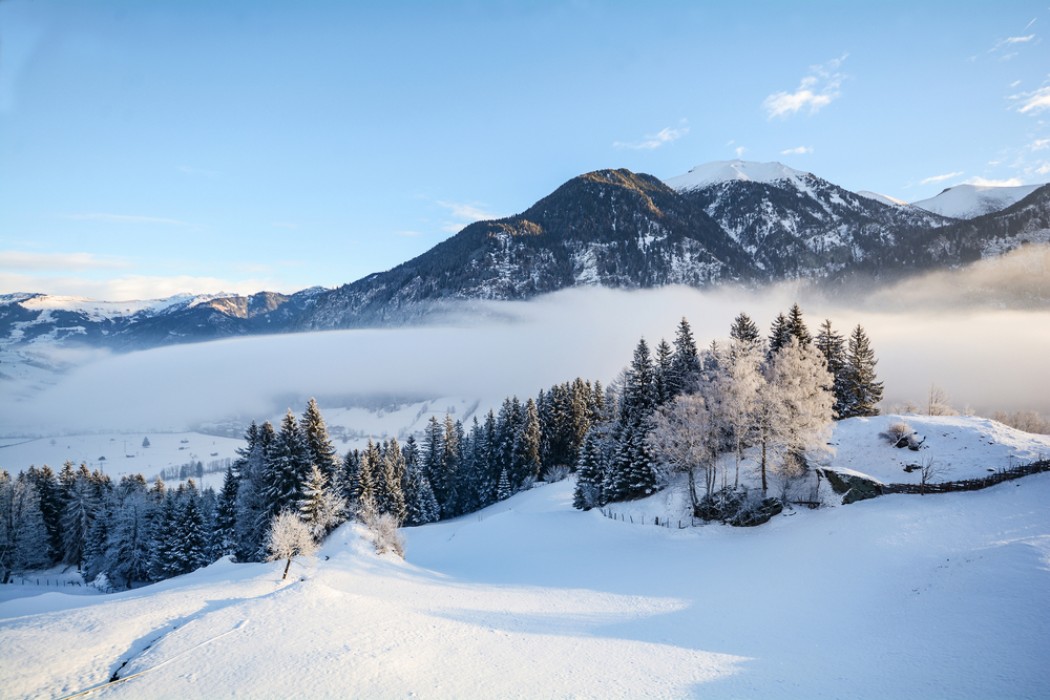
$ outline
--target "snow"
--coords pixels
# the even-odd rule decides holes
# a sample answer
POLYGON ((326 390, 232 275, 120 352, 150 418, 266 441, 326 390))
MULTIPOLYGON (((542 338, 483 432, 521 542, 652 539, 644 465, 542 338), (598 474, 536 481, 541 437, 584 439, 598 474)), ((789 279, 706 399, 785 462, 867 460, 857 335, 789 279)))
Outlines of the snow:
POLYGON ((808 190, 807 180, 815 176, 790 168, 778 162, 761 163, 739 160, 713 162, 696 166, 686 174, 665 179, 665 184, 678 191, 687 191, 725 182, 740 181, 749 181, 770 184, 781 181, 789 181, 802 190, 808 190))
POLYGON ((844 507, 790 512, 757 529, 736 529, 715 525, 683 530, 633 525, 570 509, 571 482, 538 487, 471 516, 406 531, 408 561, 372 554, 358 527, 342 526, 313 560, 295 561, 288 582, 279 582, 283 563, 239 565, 223 560, 205 569, 132 592, 90 596, 52 593, 0 602, 0 633, 7 662, 0 665, 0 686, 8 697, 58 697, 105 684, 116 670, 125 681, 94 692, 95 697, 569 697, 646 698, 688 697, 927 698, 1037 697, 1046 693, 1050 603, 1050 475, 1038 475, 978 492, 929 496, 889 496, 844 507))
POLYGON ((914 202, 912 205, 940 215, 963 219, 969 219, 985 214, 999 211, 1019 201, 1043 185, 1028 185, 1008 187, 982 186, 964 184, 946 189, 934 197, 914 202))
POLYGON ((942 473, 934 481, 950 481, 985 477, 992 471, 1050 458, 1050 435, 1036 435, 1017 430, 990 419, 962 416, 930 416, 909 414, 847 419, 836 424, 831 443, 836 452, 828 465, 834 469, 869 476, 883 483, 920 483, 920 471, 904 471, 906 465, 922 465, 924 460, 932 460, 942 473), (877 435, 899 422, 907 423, 923 442, 918 451, 894 447, 877 435))
POLYGON ((903 200, 887 195, 875 192, 863 190, 865 191, 857 191, 855 194, 881 203, 890 206, 908 206, 908 203, 903 200))

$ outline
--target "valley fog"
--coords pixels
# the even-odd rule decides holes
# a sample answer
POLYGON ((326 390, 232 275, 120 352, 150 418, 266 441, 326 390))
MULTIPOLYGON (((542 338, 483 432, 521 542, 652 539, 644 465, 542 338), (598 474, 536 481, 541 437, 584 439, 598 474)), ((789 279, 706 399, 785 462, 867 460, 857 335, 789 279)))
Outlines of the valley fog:
POLYGON ((354 330, 243 338, 115 355, 80 366, 59 378, 56 384, 23 400, 3 402, 0 421, 7 436, 102 430, 174 430, 227 419, 268 419, 289 407, 298 412, 310 396, 317 396, 323 407, 348 405, 364 397, 467 397, 491 405, 508 395, 533 396, 540 389, 578 376, 610 383, 629 360, 638 338, 644 336, 653 348, 661 337, 671 340, 681 317, 690 320, 699 348, 726 337, 734 316, 746 311, 766 334, 773 318, 799 299, 812 333, 826 317, 844 337, 859 322, 871 336, 885 388, 884 412, 907 400, 923 406, 932 383, 945 392, 954 408, 988 414, 995 410, 1035 410, 1049 414, 1050 310, 1012 310, 928 303, 932 295, 945 302, 966 280, 966 275, 942 276, 916 285, 924 296, 922 307, 910 304, 903 290, 882 290, 865 302, 839 304, 788 284, 757 292, 725 290, 710 293, 677 287, 631 292, 594 288, 563 291, 527 302, 483 302, 445 316, 442 325, 410 328, 354 330))

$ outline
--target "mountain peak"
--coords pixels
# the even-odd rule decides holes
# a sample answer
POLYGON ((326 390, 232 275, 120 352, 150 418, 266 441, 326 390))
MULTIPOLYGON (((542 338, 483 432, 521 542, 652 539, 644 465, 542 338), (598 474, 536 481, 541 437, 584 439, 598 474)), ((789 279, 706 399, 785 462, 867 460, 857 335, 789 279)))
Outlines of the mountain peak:
POLYGON ((911 203, 915 206, 945 216, 962 219, 969 219, 985 214, 999 211, 1019 201, 1038 189, 1042 185, 998 186, 960 184, 946 189, 934 197, 911 203))
POLYGON ((716 161, 696 166, 686 174, 666 179, 665 184, 678 191, 686 191, 721 183, 738 181, 755 182, 768 184, 786 180, 800 185, 810 178, 815 177, 810 173, 796 170, 777 162, 762 163, 737 159, 726 161, 716 161))

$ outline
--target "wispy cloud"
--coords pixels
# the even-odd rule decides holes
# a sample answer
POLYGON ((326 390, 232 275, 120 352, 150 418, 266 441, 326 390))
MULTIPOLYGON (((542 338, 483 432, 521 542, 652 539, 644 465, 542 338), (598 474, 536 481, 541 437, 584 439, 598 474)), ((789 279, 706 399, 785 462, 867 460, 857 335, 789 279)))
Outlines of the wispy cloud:
POLYGON ((186 175, 210 178, 214 178, 220 175, 218 171, 190 166, 182 165, 177 168, 178 171, 186 175))
POLYGON ((1003 43, 1007 45, 1014 44, 1027 43, 1031 41, 1035 38, 1035 34, 1028 34, 1030 35, 1009 37, 1003 40, 1003 43))
POLYGON ((1031 151, 1041 151, 1050 148, 1050 138, 1042 138, 1035 140, 1028 145, 1028 149, 1031 151))
POLYGON ((813 148, 808 146, 797 146, 797 147, 785 149, 780 152, 781 155, 803 155, 808 154, 813 152, 813 148))
POLYGON ((454 202, 438 200, 435 203, 449 212, 453 220, 444 222, 441 227, 443 231, 451 233, 457 232, 469 224, 477 221, 497 219, 501 217, 485 209, 483 204, 477 203, 454 202))
POLYGON ((683 124, 678 127, 666 127, 653 134, 646 134, 641 140, 630 142, 615 141, 612 146, 619 149, 646 150, 653 150, 673 142, 681 138, 689 133, 689 127, 685 125, 683 119, 683 124))
POLYGON ((64 253, 43 253, 20 251, 0 251, 0 269, 29 270, 82 270, 105 269, 118 269, 130 267, 131 263, 127 259, 116 257, 103 257, 84 252, 64 253))
POLYGON ((802 78, 797 89, 792 92, 783 91, 774 93, 766 97, 762 104, 767 113, 767 118, 785 118, 806 109, 809 114, 814 114, 829 104, 840 96, 840 87, 848 76, 839 70, 849 54, 844 54, 840 57, 833 59, 821 65, 811 66, 809 73, 802 78))
POLYGON ((92 221, 121 224, 150 224, 165 225, 188 226, 187 222, 181 220, 163 217, 94 212, 76 213, 63 215, 63 218, 80 221, 92 221))
POLYGON ((996 179, 990 179, 979 176, 975 176, 964 181, 964 184, 973 185, 983 187, 1012 187, 1019 186, 1023 184, 1022 180, 1018 178, 996 179))
POLYGON ((957 171, 928 177, 920 181, 919 185, 925 185, 938 183, 957 178, 963 175, 965 171, 957 171))
POLYGON ((1036 90, 1011 96, 1010 99, 1015 101, 1017 111, 1023 114, 1036 114, 1048 109, 1050 109, 1050 86, 1045 86, 1036 90))

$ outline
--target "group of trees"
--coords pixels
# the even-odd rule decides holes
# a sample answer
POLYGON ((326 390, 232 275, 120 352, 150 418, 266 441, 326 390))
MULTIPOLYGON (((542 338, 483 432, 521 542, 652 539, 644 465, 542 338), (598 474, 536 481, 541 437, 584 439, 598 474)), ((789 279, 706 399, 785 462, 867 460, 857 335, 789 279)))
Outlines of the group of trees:
POLYGON ((779 314, 767 339, 763 339, 756 324, 743 312, 733 321, 729 340, 698 353, 688 322, 684 318, 678 326, 673 347, 661 340, 653 357, 644 339, 637 344, 631 364, 612 388, 607 419, 594 425, 586 437, 578 464, 574 506, 584 509, 651 494, 674 473, 687 474, 695 512, 703 512, 703 502, 741 488, 740 467, 746 448, 756 448, 762 497, 770 490, 770 477, 776 477, 782 499, 789 485, 805 471, 807 451, 825 445, 827 429, 833 418, 877 414, 883 388, 875 373, 876 360, 867 335, 859 324, 846 341, 826 320, 814 339, 807 328, 798 304, 786 315, 779 314))
POLYGON ((819 443, 832 416, 874 415, 882 392, 870 343, 859 325, 846 340, 826 321, 812 338, 797 306, 777 317, 767 340, 745 313, 735 318, 728 341, 699 352, 688 321, 679 322, 673 344, 661 340, 653 352, 642 338, 629 365, 609 388, 580 379, 556 385, 523 402, 514 396, 466 427, 451 415, 430 418, 420 438, 369 440, 367 447, 338 456, 316 402, 311 399, 301 418, 288 411, 277 429, 269 422, 249 426, 237 459, 227 467, 222 490, 198 489, 192 480, 171 490, 158 477, 151 485, 140 475, 122 477, 115 485, 106 474, 67 463, 57 476, 48 467, 32 468, 14 478, 0 471, 0 572, 6 580, 10 572, 62 563, 78 567, 91 580, 103 573, 110 586, 127 587, 184 573, 229 554, 244 562, 287 557, 309 550, 345 519, 356 516, 379 529, 427 523, 468 513, 503 499, 542 478, 555 479, 576 470, 575 507, 584 508, 651 495, 674 473, 687 473, 696 508, 701 484, 704 497, 740 487, 740 464, 746 448, 758 448, 763 496, 771 474, 783 483, 805 469, 805 451, 819 443), (733 454, 732 467, 719 468, 719 455, 733 454))

